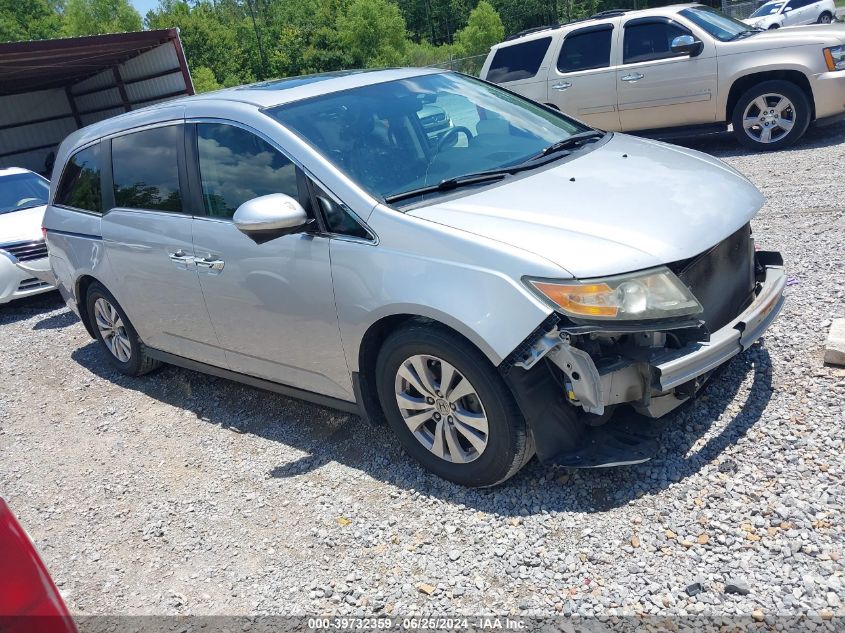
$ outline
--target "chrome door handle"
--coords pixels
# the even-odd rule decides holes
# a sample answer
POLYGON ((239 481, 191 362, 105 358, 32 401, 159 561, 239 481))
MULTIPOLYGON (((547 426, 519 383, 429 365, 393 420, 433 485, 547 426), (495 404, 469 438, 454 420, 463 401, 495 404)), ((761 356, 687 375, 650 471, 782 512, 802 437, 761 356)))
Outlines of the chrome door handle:
POLYGON ((169 254, 170 259, 174 262, 189 265, 194 262, 194 257, 184 252, 184 251, 180 249, 175 252, 169 254))
POLYGON ((627 82, 635 82, 645 77, 642 73, 632 73, 621 77, 621 80, 627 82))
POLYGON ((559 82, 555 84, 552 85, 552 89, 556 90, 557 91, 563 91, 571 87, 573 85, 569 82, 563 81, 565 82, 559 82))
POLYGON ((223 269, 226 263, 222 260, 210 256, 203 259, 195 259, 195 262, 198 267, 206 268, 212 270, 216 270, 218 271, 223 269))

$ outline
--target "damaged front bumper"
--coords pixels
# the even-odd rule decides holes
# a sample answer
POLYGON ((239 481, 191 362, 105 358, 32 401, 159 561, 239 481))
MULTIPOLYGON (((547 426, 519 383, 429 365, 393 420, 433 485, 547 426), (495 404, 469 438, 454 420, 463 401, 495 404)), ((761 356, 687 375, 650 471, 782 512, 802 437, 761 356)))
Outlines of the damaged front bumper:
POLYGON ((542 459, 569 466, 603 466, 646 461, 656 449, 653 435, 628 424, 611 424, 610 413, 617 404, 629 404, 640 414, 655 418, 665 415, 693 396, 715 369, 759 340, 783 307, 786 278, 780 253, 759 251, 755 256, 758 273, 753 298, 745 309, 726 325, 699 340, 673 346, 666 345, 673 336, 672 331, 646 330, 619 332, 607 330, 591 331, 590 340, 614 341, 622 338, 628 346, 613 360, 602 358, 598 364, 582 341, 583 331, 560 322, 547 324, 547 328, 517 352, 505 374, 535 435, 538 455, 542 459), (538 409, 534 401, 541 392, 557 401, 557 405, 538 409), (554 375, 552 381, 546 380, 542 373, 554 375), (530 383, 539 379, 543 386, 538 387, 530 383), (542 358, 552 365, 543 367, 542 358))

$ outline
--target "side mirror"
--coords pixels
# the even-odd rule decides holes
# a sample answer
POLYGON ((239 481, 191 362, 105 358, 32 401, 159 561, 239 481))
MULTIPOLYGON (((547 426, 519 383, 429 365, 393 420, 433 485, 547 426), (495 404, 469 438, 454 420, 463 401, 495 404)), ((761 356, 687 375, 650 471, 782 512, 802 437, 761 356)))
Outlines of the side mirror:
POLYGON ((693 57, 699 55, 703 49, 703 42, 697 40, 691 35, 682 35, 673 39, 671 46, 672 52, 678 54, 687 54, 693 57))
POLYGON ((312 223, 305 211, 298 201, 287 195, 278 193, 258 197, 248 200, 238 207, 233 217, 233 221, 236 228, 259 244, 281 236, 305 231, 312 223))

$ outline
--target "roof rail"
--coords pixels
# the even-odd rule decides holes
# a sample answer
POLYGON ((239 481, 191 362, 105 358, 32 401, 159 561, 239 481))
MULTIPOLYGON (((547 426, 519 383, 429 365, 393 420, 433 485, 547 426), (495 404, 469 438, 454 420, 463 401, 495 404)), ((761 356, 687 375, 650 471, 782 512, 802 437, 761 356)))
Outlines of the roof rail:
POLYGON ((542 31, 555 29, 572 24, 583 22, 596 19, 602 19, 620 16, 630 11, 626 9, 611 9, 602 11, 588 17, 578 19, 565 23, 559 23, 529 28, 506 37, 504 41, 509 41, 520 38, 524 36, 542 31))
POLYGON ((547 25, 535 27, 527 29, 521 31, 511 35, 505 38, 505 41, 509 41, 515 39, 537 32, 559 28, 563 24, 557 23, 558 24, 547 25))
POLYGON ((630 11, 631 10, 625 9, 611 9, 609 10, 601 11, 591 16, 590 19, 601 19, 620 16, 630 11))

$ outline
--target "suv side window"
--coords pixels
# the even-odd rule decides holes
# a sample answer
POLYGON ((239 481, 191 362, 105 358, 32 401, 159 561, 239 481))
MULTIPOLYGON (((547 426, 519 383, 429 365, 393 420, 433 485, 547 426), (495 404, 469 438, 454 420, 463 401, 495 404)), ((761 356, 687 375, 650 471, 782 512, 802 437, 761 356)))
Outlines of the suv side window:
POLYGON ((55 204, 102 214, 100 143, 76 152, 67 162, 56 193, 55 204))
POLYGON ((212 123, 197 123, 197 145, 202 193, 206 213, 210 216, 231 218, 239 206, 252 198, 275 193, 282 193, 297 199, 301 198, 298 185, 296 166, 283 154, 255 134, 233 125, 212 123))
POLYGON ((495 83, 501 83, 534 77, 537 73, 552 41, 551 36, 537 39, 502 47, 498 49, 492 61, 486 80, 495 83))
POLYGON ((662 21, 650 21, 642 23, 627 24, 625 28, 623 50, 623 63, 627 64, 681 56, 671 51, 671 43, 678 36, 692 34, 688 30, 674 23, 662 21))
POLYGON ((591 27, 575 31, 566 36, 557 61, 557 68, 562 73, 566 73, 610 67, 611 44, 613 29, 612 25, 603 25, 599 27, 591 27))
POLYGON ((183 212, 179 175, 179 144, 183 142, 182 125, 169 125, 130 133, 112 139, 112 166, 115 203, 117 207, 175 212, 183 212))

